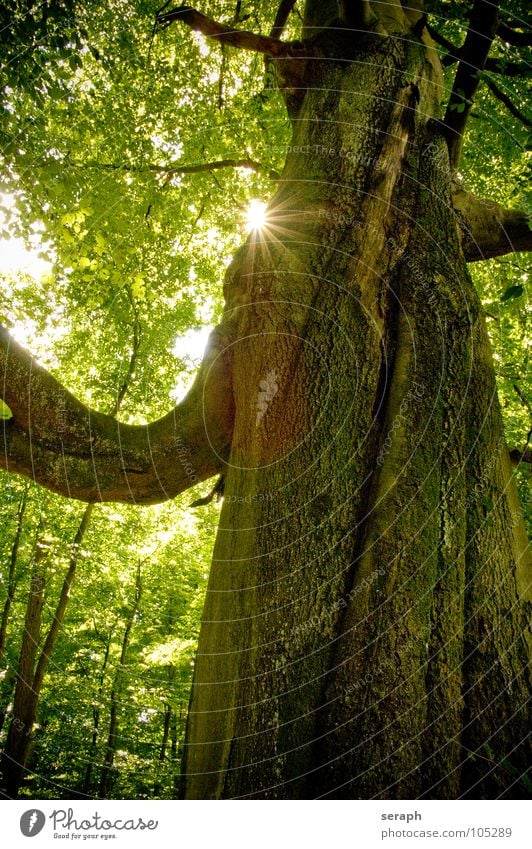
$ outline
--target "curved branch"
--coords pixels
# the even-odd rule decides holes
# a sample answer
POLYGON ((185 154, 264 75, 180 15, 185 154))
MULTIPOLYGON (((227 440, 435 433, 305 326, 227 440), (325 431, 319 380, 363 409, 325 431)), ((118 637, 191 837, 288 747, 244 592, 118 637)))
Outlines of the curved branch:
POLYGON ((241 30, 235 30, 232 26, 227 26, 208 17, 191 7, 183 5, 157 16, 156 22, 159 26, 166 27, 174 21, 179 21, 184 23, 192 29, 201 33, 205 36, 221 43, 235 47, 265 54, 271 57, 280 57, 291 56, 300 51, 302 46, 300 42, 283 42, 278 39, 241 30))
POLYGON ((479 198, 459 186, 452 194, 453 207, 456 213, 464 255, 467 261, 471 262, 488 259, 515 252, 532 250, 532 234, 526 214, 518 210, 506 209, 502 205, 479 198))
POLYGON ((212 331, 208 349, 198 375, 186 398, 164 417, 147 425, 129 425, 121 423, 111 416, 92 410, 80 402, 13 340, 5 328, 0 328, 0 395, 12 411, 12 418, 3 421, 0 430, 0 466, 8 471, 21 473, 57 493, 89 502, 108 501, 149 504, 162 502, 223 470, 232 439, 233 407, 230 377, 221 328, 212 331))

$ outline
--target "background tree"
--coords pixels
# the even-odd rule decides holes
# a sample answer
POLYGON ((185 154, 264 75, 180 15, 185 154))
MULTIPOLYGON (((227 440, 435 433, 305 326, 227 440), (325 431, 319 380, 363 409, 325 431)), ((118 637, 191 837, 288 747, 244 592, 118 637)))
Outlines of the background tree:
POLYGON ((3 330, 0 353, 3 378, 5 466, 71 498, 148 504, 164 500, 219 472, 224 474, 224 497, 199 645, 187 736, 184 791, 188 797, 252 796, 438 797, 520 795, 526 792, 526 539, 503 431, 482 304, 495 324, 501 395, 508 402, 515 463, 523 456, 528 406, 520 350, 524 271, 519 255, 479 273, 476 291, 465 265, 531 248, 525 205, 513 212, 524 171, 523 82, 529 36, 520 7, 482 3, 413 9, 394 4, 308 2, 256 10, 213 4, 212 19, 187 7, 161 10, 153 39, 153 8, 139 2, 117 20, 116 10, 67 9, 64 45, 53 43, 54 26, 14 5, 2 127, 6 159, 7 233, 45 233, 54 262, 54 280, 10 287, 5 319, 57 374, 58 382, 3 330), (176 334, 204 320, 218 321, 193 386, 171 413, 146 425, 147 419, 162 413, 175 377, 165 363, 176 334), (265 190, 276 180, 263 228, 255 228, 226 270, 223 313, 213 285, 240 236, 229 213, 265 190), (123 381, 124 326, 143 326, 135 379, 121 422, 99 413, 123 381), (17 50, 23 18, 27 53, 17 50))

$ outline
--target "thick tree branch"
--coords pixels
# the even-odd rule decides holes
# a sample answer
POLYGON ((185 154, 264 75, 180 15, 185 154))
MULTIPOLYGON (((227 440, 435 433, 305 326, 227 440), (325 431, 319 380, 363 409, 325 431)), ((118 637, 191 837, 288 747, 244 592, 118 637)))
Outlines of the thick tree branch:
POLYGON ((221 43, 238 48, 266 54, 271 57, 283 57, 295 55, 301 51, 302 45, 298 42, 283 42, 278 39, 241 30, 236 30, 219 22, 215 21, 189 6, 180 6, 175 9, 158 15, 156 19, 157 24, 164 27, 175 21, 183 22, 192 29, 201 33, 205 36, 221 43))
POLYGON ((514 117, 521 121, 526 127, 532 127, 532 121, 522 112, 519 109, 503 91, 497 86, 495 82, 485 75, 482 77, 488 88, 496 98, 502 102, 514 117))
POLYGON ((229 371, 225 357, 221 331, 217 329, 211 335, 210 344, 195 382, 185 399, 168 415, 148 425, 126 425, 109 416, 90 409, 80 402, 13 340, 5 328, 0 328, 0 395, 12 411, 13 417, 2 422, 0 433, 0 466, 9 471, 23 474, 55 492, 88 502, 115 501, 146 504, 164 501, 222 470, 229 450, 232 434, 233 410, 229 371))
POLYGON ((461 56, 444 120, 450 134, 448 139, 451 168, 456 169, 459 162, 465 128, 471 109, 473 97, 479 85, 479 72, 484 69, 489 51, 497 30, 499 1, 476 0, 471 15, 470 22, 465 41, 461 51, 461 56))
POLYGON ((507 43, 517 47, 528 46, 532 46, 532 31, 521 32, 514 29, 503 22, 499 22, 497 30, 497 34, 501 39, 507 43))
POLYGON ((441 58, 442 65, 446 66, 459 61, 461 48, 457 47, 441 34, 434 27, 427 23, 426 28, 429 34, 434 41, 448 51, 447 55, 441 58))
POLYGON ((532 234, 526 214, 518 210, 507 209, 499 204, 483 200, 457 186, 452 196, 453 204, 457 217, 463 252, 467 261, 471 262, 488 259, 515 252, 532 250, 532 234))
POLYGON ((282 0, 277 10, 274 22, 270 34, 271 38, 279 39, 283 32, 289 17, 297 1, 298 0, 282 0))

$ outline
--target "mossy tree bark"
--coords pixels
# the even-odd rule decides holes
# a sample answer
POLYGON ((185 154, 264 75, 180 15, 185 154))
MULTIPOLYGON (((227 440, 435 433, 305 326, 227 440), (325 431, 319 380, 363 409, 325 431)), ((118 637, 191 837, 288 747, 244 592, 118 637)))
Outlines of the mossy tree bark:
MULTIPOLYGON (((267 228, 250 239, 229 270, 226 288, 228 315, 234 326, 231 353, 235 422, 223 504, 198 652, 184 766, 186 798, 433 797, 520 795, 516 777, 526 768, 526 622, 523 608, 525 539, 504 440, 489 346, 480 305, 466 267, 451 197, 451 175, 446 143, 435 124, 441 92, 438 65, 430 45, 408 28, 400 7, 389 32, 321 31, 313 38, 314 58, 307 60, 301 89, 290 93, 294 132, 285 168, 269 208, 267 228)), ((307 3, 307 23, 324 24, 312 18, 316 4, 307 3)))

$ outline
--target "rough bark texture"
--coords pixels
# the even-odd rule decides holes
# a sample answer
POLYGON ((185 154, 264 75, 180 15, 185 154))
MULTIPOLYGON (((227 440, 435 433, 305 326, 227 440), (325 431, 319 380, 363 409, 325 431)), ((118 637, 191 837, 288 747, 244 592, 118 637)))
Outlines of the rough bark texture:
MULTIPOLYGON (((316 36, 298 104, 292 99, 293 138, 279 188, 270 203, 268 229, 248 241, 228 271, 226 323, 235 326, 231 353, 235 422, 222 511, 200 639, 186 741, 184 792, 187 798, 395 798, 521 795, 518 777, 526 768, 526 621, 524 607, 526 543, 504 442, 488 338, 457 233, 446 144, 434 131, 440 82, 432 50, 415 35, 337 32, 316 36)), ((323 26, 324 7, 308 3, 308 24, 323 26)), ((399 7, 387 9, 387 26, 405 30, 399 7)))

